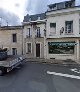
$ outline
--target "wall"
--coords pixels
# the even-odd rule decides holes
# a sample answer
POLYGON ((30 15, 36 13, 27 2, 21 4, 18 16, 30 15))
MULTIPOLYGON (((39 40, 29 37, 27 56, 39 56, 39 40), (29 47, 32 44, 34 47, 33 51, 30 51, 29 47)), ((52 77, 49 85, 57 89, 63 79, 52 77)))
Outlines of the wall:
POLYGON ((17 48, 17 54, 20 55, 22 54, 22 37, 23 33, 22 35, 22 29, 16 29, 12 30, 14 29, 10 30, 6 29, 7 30, 0 30, 0 47, 7 48, 8 48, 9 51, 8 52, 9 55, 12 55, 12 48, 17 48), (17 34, 17 43, 13 43, 12 40, 12 34, 15 33, 17 34))
POLYGON ((47 15, 47 38, 55 38, 68 37, 80 37, 79 30, 79 20, 80 16, 79 18, 79 13, 75 12, 77 13, 73 12, 75 13, 70 13, 64 14, 66 13, 58 14, 54 15, 53 13, 55 12, 52 12, 52 15, 47 15), (72 34, 68 35, 70 34, 65 34, 65 21, 72 21, 73 19, 73 34, 72 34), (53 34, 51 37, 50 34, 50 23, 56 23, 56 34, 53 34), (60 35, 60 31, 63 26, 64 30, 64 31, 62 35, 60 35))

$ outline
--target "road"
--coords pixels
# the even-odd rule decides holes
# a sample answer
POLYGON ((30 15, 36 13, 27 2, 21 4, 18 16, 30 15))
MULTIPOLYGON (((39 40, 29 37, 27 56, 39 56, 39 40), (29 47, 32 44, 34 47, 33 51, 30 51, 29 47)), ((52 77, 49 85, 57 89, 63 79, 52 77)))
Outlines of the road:
POLYGON ((57 65, 54 65, 44 64, 27 62, 13 70, 13 71, 9 73, 4 76, 0 76, 0 92, 80 92, 80 79, 77 79, 77 77, 75 78, 68 77, 60 75, 58 75, 53 74, 53 73, 54 71, 56 74, 59 74, 58 73, 71 75, 78 76, 79 78, 80 74, 79 72, 75 72, 75 70, 78 71, 80 70, 80 67, 75 67, 77 66, 71 67, 60 65, 61 66, 57 65), (52 74, 49 74, 48 71, 51 73, 52 73, 52 74))

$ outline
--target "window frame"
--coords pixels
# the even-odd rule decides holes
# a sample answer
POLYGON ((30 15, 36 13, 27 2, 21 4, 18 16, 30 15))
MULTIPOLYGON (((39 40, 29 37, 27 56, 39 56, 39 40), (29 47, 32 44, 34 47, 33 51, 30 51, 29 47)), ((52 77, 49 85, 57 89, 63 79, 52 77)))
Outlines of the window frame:
MULTIPOLYGON (((56 42, 48 42, 48 52, 49 54, 54 54, 54 55, 74 55, 75 54, 75 45, 65 45, 66 42, 59 42, 59 43, 57 42, 57 44, 55 44, 56 42), (61 45, 61 43, 64 43, 64 45, 61 45), (66 53, 66 51, 70 51, 70 53, 69 52, 66 53), (49 43, 53 43, 52 45, 50 44, 49 43), (73 52, 71 52, 71 49, 73 52), (57 52, 55 53, 55 52, 57 52), (52 49, 51 49, 52 48, 52 49), (70 49, 69 48, 70 48, 70 49), (72 49, 73 48, 73 49, 72 49), (51 49, 51 50, 50 49, 51 49), (62 51, 61 51, 62 50, 62 51)), ((69 42, 70 44, 72 44, 72 42, 69 42)))
POLYGON ((71 21, 65 21, 65 34, 73 34, 73 20, 71 21))
POLYGON ((12 41, 13 43, 17 43, 17 33, 14 33, 12 34, 12 41), (14 35, 15 35, 15 36, 14 35), (15 37, 15 38, 14 37, 15 37))
POLYGON ((52 22, 54 23, 50 23, 50 35, 54 35, 55 33, 56 35, 56 26, 56 22, 52 22), (52 34, 52 32, 51 28, 54 28, 55 30, 54 29, 55 32, 52 34), (54 24, 54 26, 51 26, 51 24, 54 24))
POLYGON ((17 55, 17 48, 12 48, 12 55, 17 55), (13 54, 13 49, 15 49, 16 50, 16 54, 13 54))
POLYGON ((26 52, 27 54, 31 54, 32 52, 32 42, 26 42, 26 52), (28 44, 31 44, 31 52, 28 52, 28 44))
POLYGON ((31 28, 27 28, 28 32, 28 37, 31 37, 31 28))
POLYGON ((37 27, 37 31, 36 29, 37 33, 36 31, 36 37, 41 37, 41 32, 40 27, 37 27))

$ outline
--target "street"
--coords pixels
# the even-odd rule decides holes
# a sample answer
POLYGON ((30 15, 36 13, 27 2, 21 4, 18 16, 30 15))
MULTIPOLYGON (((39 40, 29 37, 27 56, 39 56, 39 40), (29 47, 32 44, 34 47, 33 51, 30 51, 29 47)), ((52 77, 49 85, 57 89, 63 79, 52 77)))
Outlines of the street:
POLYGON ((72 66, 67 67, 69 66, 58 65, 55 65, 51 64, 53 65, 48 64, 36 63, 27 62, 23 64, 18 67, 9 73, 5 74, 7 75, 1 76, 0 77, 0 92, 80 92, 80 78, 79 80, 80 72, 80 67, 72 66))

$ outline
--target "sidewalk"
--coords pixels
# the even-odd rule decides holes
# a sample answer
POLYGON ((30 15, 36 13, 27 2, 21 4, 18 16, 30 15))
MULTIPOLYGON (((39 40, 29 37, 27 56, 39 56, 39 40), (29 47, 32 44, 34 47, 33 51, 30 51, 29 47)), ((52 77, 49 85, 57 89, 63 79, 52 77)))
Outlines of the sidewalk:
POLYGON ((80 64, 79 64, 76 62, 69 59, 65 60, 61 60, 51 59, 46 59, 34 58, 26 58, 26 62, 30 62, 41 63, 49 64, 62 65, 76 65, 80 66, 80 64))

